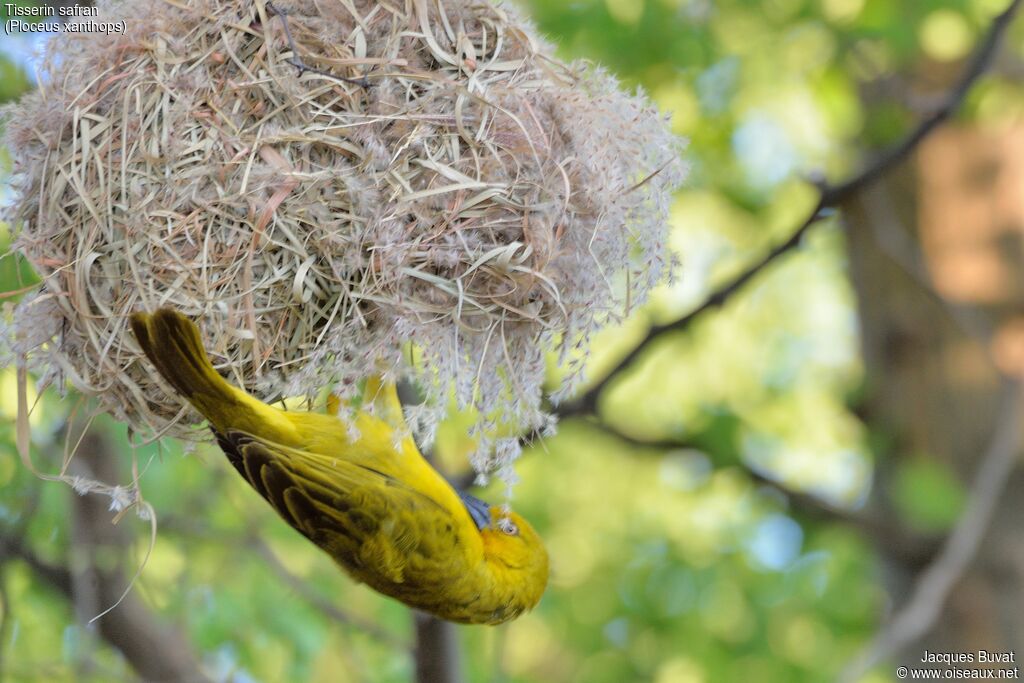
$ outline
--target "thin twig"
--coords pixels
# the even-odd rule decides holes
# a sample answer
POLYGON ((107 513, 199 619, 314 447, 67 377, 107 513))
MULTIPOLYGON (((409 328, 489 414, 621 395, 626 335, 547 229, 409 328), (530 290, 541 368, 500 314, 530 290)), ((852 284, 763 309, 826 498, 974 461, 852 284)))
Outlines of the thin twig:
MULTIPOLYGON (((647 441, 622 431, 603 420, 595 418, 583 419, 582 423, 595 430, 633 448, 659 452, 662 456, 669 452, 690 449, 702 450, 697 446, 681 440, 664 439, 647 441)), ((797 508, 805 501, 814 501, 807 506, 830 517, 847 518, 846 512, 815 496, 788 488, 782 483, 751 467, 745 462, 740 461, 736 464, 742 468, 754 483, 776 491, 787 499, 791 499, 797 508)))
POLYGON ((369 621, 340 609, 311 589, 307 582, 292 573, 281 561, 265 541, 257 535, 251 534, 248 541, 249 546, 256 551, 285 583, 302 596, 305 601, 333 621, 355 628, 391 646, 404 651, 411 651, 411 645, 401 638, 369 621))
POLYGON ((976 81, 988 68, 1007 29, 1024 0, 1014 0, 1007 8, 994 19, 988 31, 957 84, 952 88, 939 106, 919 123, 901 142, 882 154, 854 176, 838 184, 821 186, 819 200, 809 215, 786 241, 771 249, 766 255, 710 294, 703 303, 677 320, 651 327, 645 337, 622 358, 597 382, 573 401, 555 408, 553 412, 561 417, 597 413, 599 397, 606 387, 630 365, 656 340, 668 333, 683 330, 708 310, 722 306, 729 298, 780 256, 796 248, 808 230, 823 219, 831 215, 836 208, 864 187, 875 181, 906 158, 924 138, 958 109, 976 81))
MULTIPOLYGON (((735 465, 742 469, 753 483, 782 497, 792 509, 804 519, 839 523, 857 529, 879 546, 900 560, 903 565, 912 568, 924 568, 935 558, 941 546, 942 537, 918 534, 876 511, 848 509, 834 504, 815 494, 795 489, 741 460, 735 465)), ((662 440, 647 441, 621 431, 604 421, 592 417, 581 420, 584 424, 635 448, 658 452, 663 455, 670 451, 697 447, 684 441, 662 440)))
POLYGON ((656 340, 669 332, 685 329, 697 318, 710 309, 719 307, 776 258, 797 246, 808 229, 830 212, 821 202, 797 230, 783 243, 775 247, 759 261, 745 270, 732 280, 712 293, 703 303, 679 319, 668 323, 651 326, 646 336, 621 359, 605 376, 572 402, 556 407, 554 412, 561 417, 574 416, 597 413, 597 404, 599 397, 606 387, 656 340))
POLYGON ((1000 372, 991 354, 992 325, 979 310, 947 299, 940 293, 932 276, 928 270, 920 244, 911 235, 909 230, 892 211, 887 210, 892 200, 890 189, 876 184, 861 193, 861 200, 866 210, 870 213, 871 235, 879 250, 883 253, 908 276, 914 280, 926 297, 943 309, 947 316, 960 331, 979 346, 994 369, 1000 372))
MULTIPOLYGON (((142 680, 173 680, 203 682, 209 680, 180 633, 161 621, 159 617, 134 594, 129 594, 120 606, 98 622, 99 635, 111 646, 119 650, 142 680)), ((58 591, 70 602, 74 599, 74 583, 71 568, 63 564, 53 564, 40 558, 22 539, 11 535, 8 530, 0 528, 0 565, 14 559, 20 560, 30 569, 33 575, 58 591)), ((115 570, 112 577, 103 571, 98 574, 100 581, 93 589, 104 596, 102 600, 115 597, 123 585, 123 573, 115 570)))
POLYGON ((1020 8, 1022 0, 1013 0, 1005 10, 994 18, 988 30, 957 83, 933 112, 920 121, 913 131, 898 144, 881 154, 868 166, 849 180, 822 190, 822 194, 825 206, 836 206, 863 187, 872 183, 902 161, 937 127, 957 111, 978 78, 986 72, 991 63, 1003 36, 1020 8))
POLYGON ((907 602, 841 674, 838 680, 844 683, 859 681, 874 665, 907 647, 928 633, 938 618, 951 591, 977 553, 1021 448, 1020 415, 1024 399, 1024 392, 1019 380, 1006 383, 1002 404, 991 443, 975 475, 966 509, 947 538, 939 555, 929 567, 921 573, 907 602))
POLYGON ((365 89, 371 85, 365 76, 358 79, 347 78, 306 64, 301 58, 296 45, 291 34, 286 11, 278 9, 272 2, 267 2, 265 6, 271 13, 281 19, 286 38, 293 57, 286 60, 289 64, 297 68, 300 76, 307 71, 359 86, 365 89))
MULTIPOLYGON (((398 635, 384 629, 372 622, 338 608, 328 600, 322 597, 301 578, 292 573, 284 564, 273 550, 252 528, 246 536, 245 547, 259 555, 282 581, 294 590, 315 609, 319 611, 332 621, 356 628, 388 645, 409 652, 413 646, 398 635)), ((207 526, 197 523, 189 517, 173 516, 162 518, 161 527, 165 532, 176 533, 191 539, 199 537, 215 543, 231 543, 236 541, 235 536, 210 530, 207 526)))

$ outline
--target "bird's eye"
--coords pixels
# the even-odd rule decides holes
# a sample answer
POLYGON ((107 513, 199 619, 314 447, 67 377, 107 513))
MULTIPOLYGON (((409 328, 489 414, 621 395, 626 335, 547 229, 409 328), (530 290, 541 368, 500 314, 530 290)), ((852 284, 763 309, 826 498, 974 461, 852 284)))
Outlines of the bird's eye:
POLYGON ((498 523, 498 528, 507 535, 514 536, 519 536, 519 529, 516 524, 509 519, 505 518, 500 520, 498 523))

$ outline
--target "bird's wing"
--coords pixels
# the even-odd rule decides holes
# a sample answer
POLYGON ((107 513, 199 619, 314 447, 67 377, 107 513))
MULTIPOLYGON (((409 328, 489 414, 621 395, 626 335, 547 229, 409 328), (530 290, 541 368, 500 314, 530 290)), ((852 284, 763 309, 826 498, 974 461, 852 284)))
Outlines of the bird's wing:
POLYGON ((464 526, 443 506, 408 484, 365 464, 313 454, 267 442, 247 434, 233 431, 216 435, 220 445, 237 471, 268 501, 286 522, 327 552, 356 578, 374 585, 380 578, 391 584, 406 584, 407 589, 429 589, 435 584, 443 585, 464 561, 464 526))

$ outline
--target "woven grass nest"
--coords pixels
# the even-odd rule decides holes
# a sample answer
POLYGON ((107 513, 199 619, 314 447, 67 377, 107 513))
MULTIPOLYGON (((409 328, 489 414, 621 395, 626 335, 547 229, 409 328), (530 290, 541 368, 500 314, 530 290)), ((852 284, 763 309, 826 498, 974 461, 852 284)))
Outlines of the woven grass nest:
MULTIPOLYGON (((664 274, 670 192, 683 180, 682 143, 643 96, 621 93, 614 78, 590 64, 562 64, 517 11, 481 0, 346 0, 339 2, 233 0, 99 2, 100 19, 126 20, 126 35, 65 34, 49 42, 38 89, 5 111, 8 141, 15 161, 15 199, 6 216, 16 230, 15 248, 34 265, 43 282, 8 318, 10 346, 49 382, 70 383, 141 434, 193 437, 199 417, 150 369, 126 325, 129 313, 170 305, 199 321, 214 364, 231 380, 266 400, 331 390, 345 397, 370 372, 415 380, 428 399, 415 417, 426 441, 452 399, 477 409, 485 427, 499 421, 533 429, 545 423, 541 387, 549 351, 572 367, 561 393, 572 390, 591 333, 641 301, 664 274)), ((473 462, 483 472, 507 464, 518 450, 514 439, 490 441, 473 462)))

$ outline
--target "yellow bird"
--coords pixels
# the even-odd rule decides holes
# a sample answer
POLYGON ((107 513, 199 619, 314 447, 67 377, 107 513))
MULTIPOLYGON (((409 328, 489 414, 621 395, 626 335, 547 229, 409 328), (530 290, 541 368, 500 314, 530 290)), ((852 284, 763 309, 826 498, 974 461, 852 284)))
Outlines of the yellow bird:
POLYGON ((161 309, 153 314, 134 313, 130 322, 143 351, 167 382, 207 419, 223 451, 240 475, 273 506, 283 519, 327 553, 353 578, 416 609, 456 622, 500 624, 536 606, 548 582, 548 557, 539 536, 525 519, 455 490, 421 455, 407 430, 394 385, 372 377, 365 388, 376 415, 360 410, 355 417, 356 438, 338 416, 322 413, 288 411, 267 405, 225 381, 213 368, 202 346, 199 330, 190 320, 173 310, 161 309))

